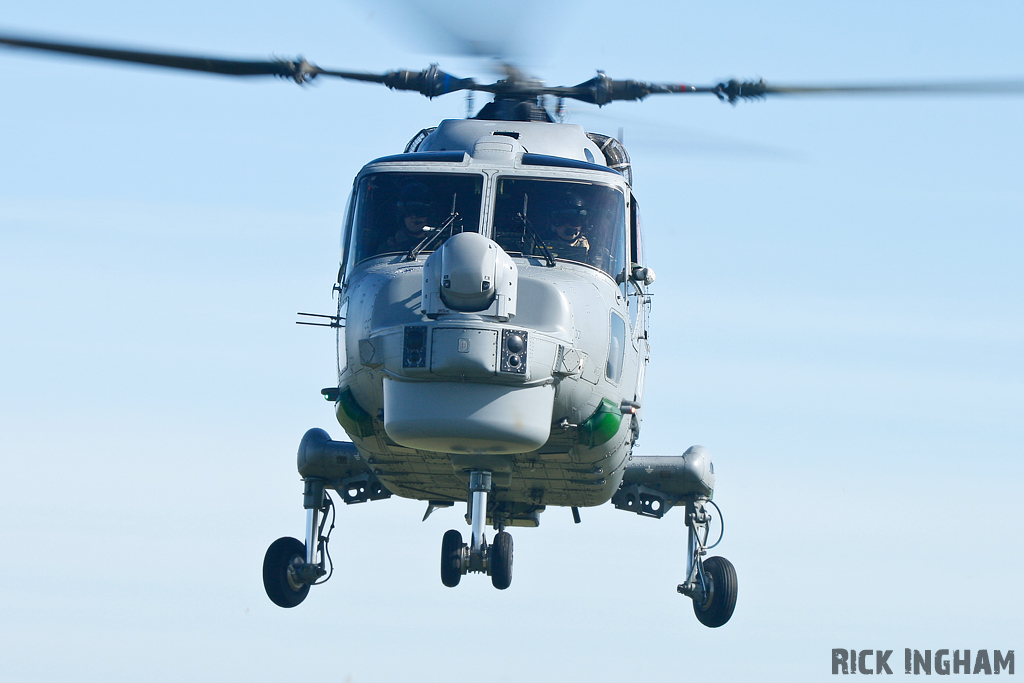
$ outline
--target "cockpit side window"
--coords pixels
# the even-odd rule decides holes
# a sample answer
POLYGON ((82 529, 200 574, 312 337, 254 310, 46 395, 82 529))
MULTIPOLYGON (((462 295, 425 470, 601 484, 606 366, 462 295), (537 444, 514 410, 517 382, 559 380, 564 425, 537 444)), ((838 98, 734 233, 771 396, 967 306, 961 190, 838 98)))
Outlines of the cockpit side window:
POLYGON ((498 178, 494 214, 494 239, 505 251, 540 257, 550 256, 587 264, 602 270, 614 278, 622 272, 626 265, 625 201, 622 192, 614 187, 586 182, 515 177, 498 178))
POLYGON ((435 231, 443 229, 447 232, 430 246, 435 249, 451 234, 464 231, 478 232, 484 176, 475 174, 458 174, 381 172, 363 176, 356 190, 354 216, 348 245, 351 263, 382 254, 408 252, 435 231))
POLYGON ((646 265, 643 250, 643 243, 642 226, 638 204, 635 198, 631 197, 630 225, 631 239, 631 259, 632 263, 642 266, 646 265))
MULTIPOLYGON (((649 300, 639 284, 631 279, 625 286, 630 317, 630 324, 634 337, 646 336, 646 314, 641 318, 640 310, 649 300)), ((633 266, 645 266, 644 244, 639 207, 635 198, 631 194, 630 209, 630 248, 631 272, 633 266)))

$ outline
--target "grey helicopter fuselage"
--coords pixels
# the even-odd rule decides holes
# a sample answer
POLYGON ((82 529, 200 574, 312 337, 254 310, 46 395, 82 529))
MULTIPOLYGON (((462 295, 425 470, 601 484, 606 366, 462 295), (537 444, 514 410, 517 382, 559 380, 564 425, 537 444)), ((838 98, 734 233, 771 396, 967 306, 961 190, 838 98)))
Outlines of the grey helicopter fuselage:
POLYGON ((286 536, 273 541, 264 557, 263 578, 269 599, 281 607, 295 607, 334 571, 328 548, 336 508, 327 491, 335 491, 347 505, 400 496, 428 501, 427 512, 466 501, 470 543, 454 528, 443 535, 440 580, 452 589, 466 573, 486 573, 499 591, 511 586, 513 544, 506 526, 536 526, 546 505, 576 508, 610 502, 615 508, 656 519, 683 505, 687 530, 686 578, 675 590, 692 600, 696 619, 712 629, 728 623, 737 602, 736 568, 722 556, 704 557, 722 539, 710 539, 715 481, 712 459, 703 447, 693 445, 680 455, 635 455, 647 360, 647 288, 655 279, 643 259, 639 219, 625 150, 613 139, 554 122, 542 105, 547 98, 568 99, 600 106, 658 95, 709 95, 727 103, 791 95, 1021 94, 1022 80, 856 84, 780 85, 734 79, 707 85, 614 79, 602 72, 574 86, 548 85, 504 63, 505 78, 489 83, 453 76, 437 67, 372 73, 322 68, 303 59, 237 60, 0 34, 0 46, 236 77, 276 76, 302 84, 321 77, 378 84, 432 98, 465 90, 494 96, 471 120, 445 121, 416 135, 402 154, 371 161, 358 174, 345 222, 337 315, 306 314, 338 329, 338 385, 323 390, 351 441, 335 441, 321 428, 306 431, 296 457, 306 514, 305 542, 286 536), (484 533, 488 523, 496 532, 489 542, 484 533))
POLYGON ((638 214, 626 177, 608 166, 603 150, 577 125, 490 120, 448 120, 414 138, 407 153, 370 161, 356 177, 345 226, 339 291, 338 388, 331 393, 339 420, 374 475, 395 495, 438 502, 465 500, 469 471, 493 472, 492 507, 509 525, 535 526, 545 505, 594 506, 610 500, 622 481, 623 466, 638 433, 647 349, 647 295, 633 274, 642 263, 638 214), (577 229, 553 228, 560 219, 580 223, 577 229), (408 220, 410 211, 429 215, 408 220))

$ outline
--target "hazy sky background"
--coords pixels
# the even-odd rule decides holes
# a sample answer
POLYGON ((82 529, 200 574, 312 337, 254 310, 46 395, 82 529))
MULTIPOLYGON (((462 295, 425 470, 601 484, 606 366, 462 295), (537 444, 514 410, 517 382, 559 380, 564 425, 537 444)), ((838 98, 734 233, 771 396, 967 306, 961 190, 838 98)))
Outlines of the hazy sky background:
MULTIPOLYGON (((460 506, 420 522, 424 504, 397 499, 343 508, 332 540, 336 576, 293 611, 271 605, 260 582, 263 553, 274 538, 304 533, 295 448, 307 427, 344 435, 318 390, 335 382, 333 333, 294 325, 296 311, 331 313, 341 218, 352 178, 365 161, 400 150, 419 129, 466 112, 459 94, 433 101, 364 84, 320 81, 307 89, 269 79, 242 81, 0 50, 0 456, 0 586, 0 678, 7 680, 425 681, 830 680, 831 648, 894 649, 890 665, 901 675, 903 649, 1024 649, 1023 629, 1024 311, 1024 97, 776 99, 730 107, 711 98, 662 97, 598 109, 570 103, 569 119, 611 135, 623 127, 657 280, 641 454, 677 454, 698 442, 712 451, 727 534, 718 551, 737 566, 740 599, 732 622, 717 631, 701 627, 675 585, 684 579, 685 529, 679 510, 655 521, 605 507, 584 510, 578 527, 567 509, 549 508, 539 529, 517 529, 514 585, 502 593, 474 574, 453 591, 439 583, 439 546, 444 530, 463 527, 460 506)), ((1024 77, 1024 4, 1012 1, 932 2, 582 3, 555 16, 484 22, 529 36, 529 69, 550 82, 575 85, 602 68, 614 77, 710 84, 732 76, 790 82, 1024 77)), ((457 75, 487 77, 487 64, 435 53, 372 3, 36 1, 5 3, 0 31, 246 58, 303 55, 324 67, 356 70, 419 69, 434 61, 457 75)))

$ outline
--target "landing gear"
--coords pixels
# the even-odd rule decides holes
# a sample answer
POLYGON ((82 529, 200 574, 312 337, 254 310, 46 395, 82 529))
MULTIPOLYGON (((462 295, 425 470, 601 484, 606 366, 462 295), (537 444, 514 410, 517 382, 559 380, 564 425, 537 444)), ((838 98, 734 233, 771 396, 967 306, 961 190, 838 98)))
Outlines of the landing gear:
POLYGON ((470 572, 485 573, 491 576, 493 586, 500 590, 506 589, 511 585, 512 575, 513 544, 511 535, 504 531, 504 519, 496 516, 495 527, 498 531, 492 544, 488 545, 484 536, 487 514, 487 499, 492 483, 492 476, 490 471, 477 470, 470 473, 469 496, 469 514, 472 532, 469 546, 463 542, 461 533, 451 529, 443 536, 441 556, 441 580, 446 587, 458 586, 462 575, 470 572))
POLYGON ((696 617, 703 624, 711 628, 716 628, 725 624, 731 616, 735 607, 737 594, 737 582, 735 568, 727 559, 718 556, 714 556, 702 561, 705 591, 704 601, 693 600, 693 606, 696 617))
POLYGON ((489 569, 493 586, 500 590, 505 590, 510 586, 512 578, 513 544, 511 535, 507 532, 501 531, 495 537, 494 543, 489 547, 489 569))
POLYGON ((271 544, 266 553, 263 566, 263 579, 266 592, 271 601, 281 607, 288 608, 294 607, 301 603, 307 595, 310 586, 299 578, 298 571, 305 563, 305 545, 297 539, 283 536, 271 544))
POLYGON ((462 534, 456 530, 449 530, 444 535, 442 543, 441 560, 441 578, 444 585, 451 588, 457 586, 461 580, 463 557, 465 546, 462 541, 462 534))
POLYGON ((305 479, 304 506, 307 512, 306 543, 290 537, 283 537, 271 544, 266 553, 263 566, 263 579, 266 592, 271 601, 281 607, 291 608, 300 604, 307 596, 310 586, 326 581, 332 573, 331 559, 327 549, 330 533, 334 526, 332 513, 330 529, 324 533, 329 511, 333 512, 333 503, 325 491, 324 483, 320 480, 305 479))
POLYGON ((688 531, 687 581, 677 587, 678 592, 692 599, 694 611, 699 621, 710 628, 720 627, 729 621, 735 608, 737 596, 737 580, 735 568, 727 559, 716 556, 704 559, 708 549, 715 547, 719 541, 707 546, 711 516, 705 506, 715 504, 706 498, 697 498, 686 504, 686 523, 688 531))

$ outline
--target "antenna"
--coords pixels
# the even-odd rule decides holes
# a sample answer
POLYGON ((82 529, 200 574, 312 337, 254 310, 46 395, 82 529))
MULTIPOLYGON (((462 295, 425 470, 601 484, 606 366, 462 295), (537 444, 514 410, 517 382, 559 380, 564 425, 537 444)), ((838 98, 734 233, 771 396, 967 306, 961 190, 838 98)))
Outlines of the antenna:
POLYGON ((345 318, 340 316, 334 315, 315 314, 299 312, 297 315, 315 318, 326 319, 330 322, 324 322, 296 321, 297 325, 320 326, 338 328, 344 327, 343 323, 345 318))

